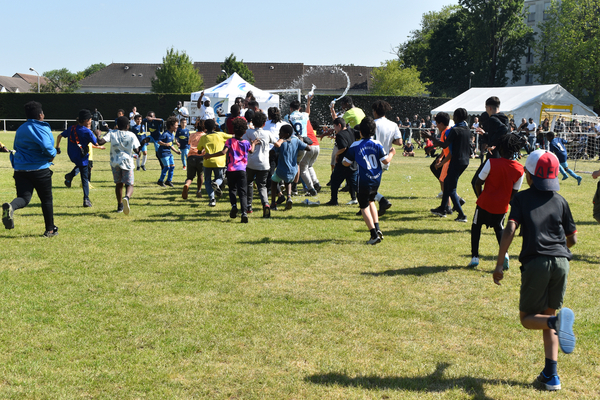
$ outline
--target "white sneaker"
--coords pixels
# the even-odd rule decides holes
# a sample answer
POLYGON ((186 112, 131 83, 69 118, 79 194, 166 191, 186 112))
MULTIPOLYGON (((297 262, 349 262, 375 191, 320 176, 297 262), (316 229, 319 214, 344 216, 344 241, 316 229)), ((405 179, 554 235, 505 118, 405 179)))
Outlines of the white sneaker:
POLYGON ((354 205, 358 204, 358 201, 355 199, 352 200, 346 203, 346 205, 354 205))
POLYGON ((467 267, 470 268, 474 268, 478 266, 479 264, 479 258, 474 256, 470 262, 467 267))
POLYGON ((436 197, 436 198, 441 199, 443 196, 443 191, 439 192, 437 196, 436 197))

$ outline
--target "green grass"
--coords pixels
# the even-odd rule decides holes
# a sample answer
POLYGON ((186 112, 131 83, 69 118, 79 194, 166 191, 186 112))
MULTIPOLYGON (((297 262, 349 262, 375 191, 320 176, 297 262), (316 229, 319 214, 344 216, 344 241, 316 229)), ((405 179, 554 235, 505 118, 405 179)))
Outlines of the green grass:
MULTIPOLYGON (((492 230, 483 231, 481 246, 482 261, 478 270, 465 269, 470 259, 470 225, 430 216, 429 209, 437 206, 439 188, 421 151, 416 158, 395 157, 390 171, 385 173, 381 189, 394 205, 380 221, 386 239, 377 246, 367 246, 368 232, 355 206, 309 207, 296 203, 290 212, 274 212, 271 221, 252 213, 248 225, 230 219, 226 196, 213 208, 207 208, 207 198, 182 200, 180 194, 184 174, 176 157, 175 190, 157 187, 159 173, 157 160, 150 155, 148 171, 137 173, 131 215, 115 214, 116 204, 107 151, 95 150, 91 197, 95 207, 84 210, 78 177, 70 190, 62 184, 64 174, 72 168, 65 151, 53 166, 55 219, 61 234, 51 239, 42 238, 43 220, 37 195, 27 208, 15 212, 15 229, 0 233, 0 398, 7 399, 463 399, 553 398, 557 395, 536 390, 531 384, 544 365, 541 332, 525 330, 518 321, 519 271, 517 257, 522 239, 516 238, 511 248, 512 265, 501 286, 494 285, 491 277, 497 245, 492 230)), ((565 304, 576 312, 577 348, 571 356, 559 355, 559 372, 564 386, 559 398, 580 399, 600 398, 600 331, 598 270, 600 225, 592 219, 592 197, 597 183, 587 174, 579 187, 573 179, 561 182, 561 193, 570 203, 578 230, 565 304)), ((0 157, 0 202, 9 201, 16 195, 7 154, 0 157)), ((459 193, 467 200, 466 213, 471 221, 476 199, 469 185, 478 163, 474 160, 459 183, 459 193)), ((328 180, 331 143, 324 142, 316 170, 323 184, 328 180)), ((593 171, 599 164, 582 161, 577 170, 593 171)), ((0 133, 0 141, 11 146, 13 133, 0 133)), ((327 188, 318 197, 322 204, 330 199, 327 188)))

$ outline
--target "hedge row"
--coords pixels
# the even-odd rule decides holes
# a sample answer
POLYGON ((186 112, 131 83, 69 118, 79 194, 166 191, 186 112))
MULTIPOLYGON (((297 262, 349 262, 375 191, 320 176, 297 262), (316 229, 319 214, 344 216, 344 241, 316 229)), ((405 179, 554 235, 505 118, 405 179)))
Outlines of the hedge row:
MULTIPOLYGON (((102 113, 106 120, 113 120, 119 108, 125 109, 127 115, 133 106, 137 107, 138 111, 144 114, 151 110, 155 112, 157 116, 165 118, 171 114, 178 101, 184 101, 190 98, 190 94, 126 94, 116 93, 112 94, 88 93, 57 94, 53 93, 1 93, 0 98, 0 119, 18 119, 25 118, 23 105, 32 100, 42 103, 46 119, 76 119, 79 109, 86 108, 92 110, 96 108, 102 113)), ((355 106, 363 109, 367 115, 371 115, 371 105, 376 100, 381 99, 390 103, 392 111, 386 116, 390 119, 410 117, 416 114, 420 116, 429 115, 431 110, 449 100, 445 98, 419 97, 403 97, 360 95, 352 96, 355 106)), ((331 123, 329 104, 336 96, 316 95, 311 103, 311 120, 314 126, 331 123)), ((287 114, 287 106, 294 96, 284 96, 282 100, 283 114, 287 114)), ((7 122, 7 130, 15 130, 21 123, 19 122, 7 122)), ((53 129, 59 130, 63 129, 63 122, 51 123, 53 129)))

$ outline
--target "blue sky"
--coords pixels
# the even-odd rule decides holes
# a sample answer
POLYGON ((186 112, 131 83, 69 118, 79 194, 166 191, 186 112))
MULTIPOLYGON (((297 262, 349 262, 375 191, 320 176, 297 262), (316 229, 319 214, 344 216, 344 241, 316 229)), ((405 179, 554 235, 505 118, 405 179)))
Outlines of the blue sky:
POLYGON ((392 48, 405 41, 411 30, 418 29, 423 13, 441 9, 444 5, 456 4, 458 0, 423 0, 416 3, 405 1, 326 1, 310 0, 290 2, 280 1, 210 1, 194 0, 164 1, 160 0, 132 1, 102 0, 98 1, 34 0, 29 2, 7 1, 2 4, 3 21, 0 25, 0 75, 11 76, 16 72, 29 73, 29 66, 41 73, 54 69, 66 68, 75 73, 95 63, 160 63, 169 47, 184 51, 195 61, 221 62, 231 53, 247 62, 283 62, 325 65, 344 64, 379 66, 381 62, 393 58, 392 48))

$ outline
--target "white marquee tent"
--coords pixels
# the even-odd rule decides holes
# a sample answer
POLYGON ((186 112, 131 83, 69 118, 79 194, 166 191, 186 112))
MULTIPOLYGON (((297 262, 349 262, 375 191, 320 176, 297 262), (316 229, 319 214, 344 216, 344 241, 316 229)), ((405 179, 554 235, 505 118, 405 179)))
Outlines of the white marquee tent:
MULTIPOLYGON (((260 89, 250 84, 234 72, 229 78, 217 85, 207 89, 206 88, 203 94, 211 100, 211 105, 217 113, 220 109, 223 114, 228 113, 236 97, 241 97, 245 98, 247 93, 251 90, 261 109, 266 110, 270 107, 279 107, 279 96, 260 89)), ((192 116, 195 109, 196 111, 196 103, 200 95, 201 91, 191 93, 191 108, 190 113, 192 116)))
POLYGON ((533 118, 535 122, 539 124, 546 117, 553 121, 552 117, 561 114, 574 114, 596 116, 592 109, 584 104, 558 84, 540 85, 509 87, 473 88, 431 111, 433 116, 439 112, 446 112, 451 115, 458 108, 465 108, 470 115, 479 115, 485 111, 485 100, 492 96, 497 96, 501 102, 500 112, 513 117, 518 126, 522 118, 533 118))

